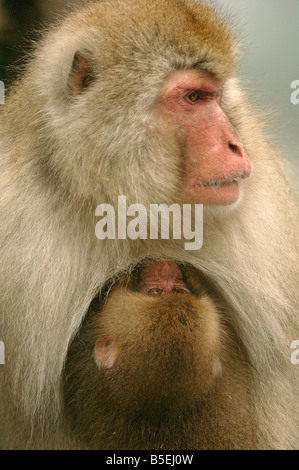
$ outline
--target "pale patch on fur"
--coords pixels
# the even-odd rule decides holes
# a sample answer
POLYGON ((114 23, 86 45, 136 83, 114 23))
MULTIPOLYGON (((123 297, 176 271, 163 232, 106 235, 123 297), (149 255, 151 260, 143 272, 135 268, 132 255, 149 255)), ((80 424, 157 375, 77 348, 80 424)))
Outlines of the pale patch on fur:
POLYGON ((222 377, 222 367, 221 360, 218 358, 214 360, 213 367, 213 374, 215 378, 219 378, 222 377))

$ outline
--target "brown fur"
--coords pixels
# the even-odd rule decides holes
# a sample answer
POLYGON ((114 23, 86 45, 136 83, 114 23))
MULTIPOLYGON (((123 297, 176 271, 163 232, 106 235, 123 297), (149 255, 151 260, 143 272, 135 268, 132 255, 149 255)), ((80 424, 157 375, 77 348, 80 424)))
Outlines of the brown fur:
MULTIPOLYGON (((112 289, 103 309, 99 311, 98 302, 93 305, 80 331, 70 347, 65 368, 64 391, 67 417, 72 431, 79 444, 91 449, 228 449, 253 449, 256 445, 255 438, 256 434, 253 401, 254 379, 244 348, 237 339, 236 335, 221 316, 208 295, 202 291, 199 298, 193 295, 172 293, 165 296, 153 297, 136 292, 126 280, 112 289), (111 369, 96 365, 94 349, 97 338, 104 336, 118 348, 118 359, 111 369), (213 363, 220 362, 221 371, 218 376, 213 373, 213 363)), ((193 282, 200 288, 198 280, 193 282)))

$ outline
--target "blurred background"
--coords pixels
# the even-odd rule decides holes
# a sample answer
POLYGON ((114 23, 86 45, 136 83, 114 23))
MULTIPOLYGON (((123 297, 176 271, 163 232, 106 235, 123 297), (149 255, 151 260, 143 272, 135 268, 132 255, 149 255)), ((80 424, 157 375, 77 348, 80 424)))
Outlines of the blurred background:
POLYGON ((262 110, 266 112, 270 118, 271 136, 283 155, 291 162, 289 169, 299 199, 299 106, 291 103, 290 97, 294 89, 290 88, 292 82, 299 79, 299 0, 216 0, 223 10, 231 12, 240 34, 241 45, 243 52, 238 69, 237 74, 249 90, 250 96, 262 110))
MULTIPOLYGON (((276 145, 281 149, 282 153, 290 161, 290 171, 299 196, 299 105, 292 104, 290 98, 292 92, 291 83, 299 78, 299 0, 214 0, 216 4, 226 11, 230 12, 240 33, 241 46, 244 50, 237 72, 248 90, 251 97, 262 110, 267 112, 271 122, 271 135, 276 145)), ((36 40, 42 30, 61 16, 62 12, 76 4, 84 3, 84 0, 0 0, 0 80, 4 81, 6 88, 12 82, 19 67, 22 63, 26 54, 32 46, 32 40, 36 40)))

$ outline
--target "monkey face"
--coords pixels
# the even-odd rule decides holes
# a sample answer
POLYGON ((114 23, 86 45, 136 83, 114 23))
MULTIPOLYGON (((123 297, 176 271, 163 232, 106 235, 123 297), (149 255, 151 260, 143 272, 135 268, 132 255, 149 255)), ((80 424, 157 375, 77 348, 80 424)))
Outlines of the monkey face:
POLYGON ((208 73, 197 70, 177 71, 168 77, 156 103, 159 108, 159 113, 168 124, 180 130, 182 143, 181 144, 184 149, 183 167, 184 171, 183 182, 183 191, 186 198, 201 203, 211 205, 229 205, 239 200, 242 180, 250 177, 252 166, 237 130, 232 125, 222 108, 221 99, 225 82, 208 73))

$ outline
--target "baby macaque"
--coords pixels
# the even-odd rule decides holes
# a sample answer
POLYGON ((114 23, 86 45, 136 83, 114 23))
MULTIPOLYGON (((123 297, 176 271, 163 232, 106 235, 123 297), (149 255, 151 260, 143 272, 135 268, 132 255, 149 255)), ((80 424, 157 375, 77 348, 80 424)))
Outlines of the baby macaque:
POLYGON ((69 425, 79 448, 91 449, 120 450, 160 449, 168 450, 189 449, 255 449, 256 428, 252 397, 254 382, 250 365, 243 346, 230 325, 230 318, 223 314, 204 286, 207 282, 200 283, 198 273, 192 267, 180 266, 172 262, 150 260, 136 268, 134 272, 114 284, 104 299, 95 299, 79 332, 70 347, 63 376, 65 413, 69 425))

